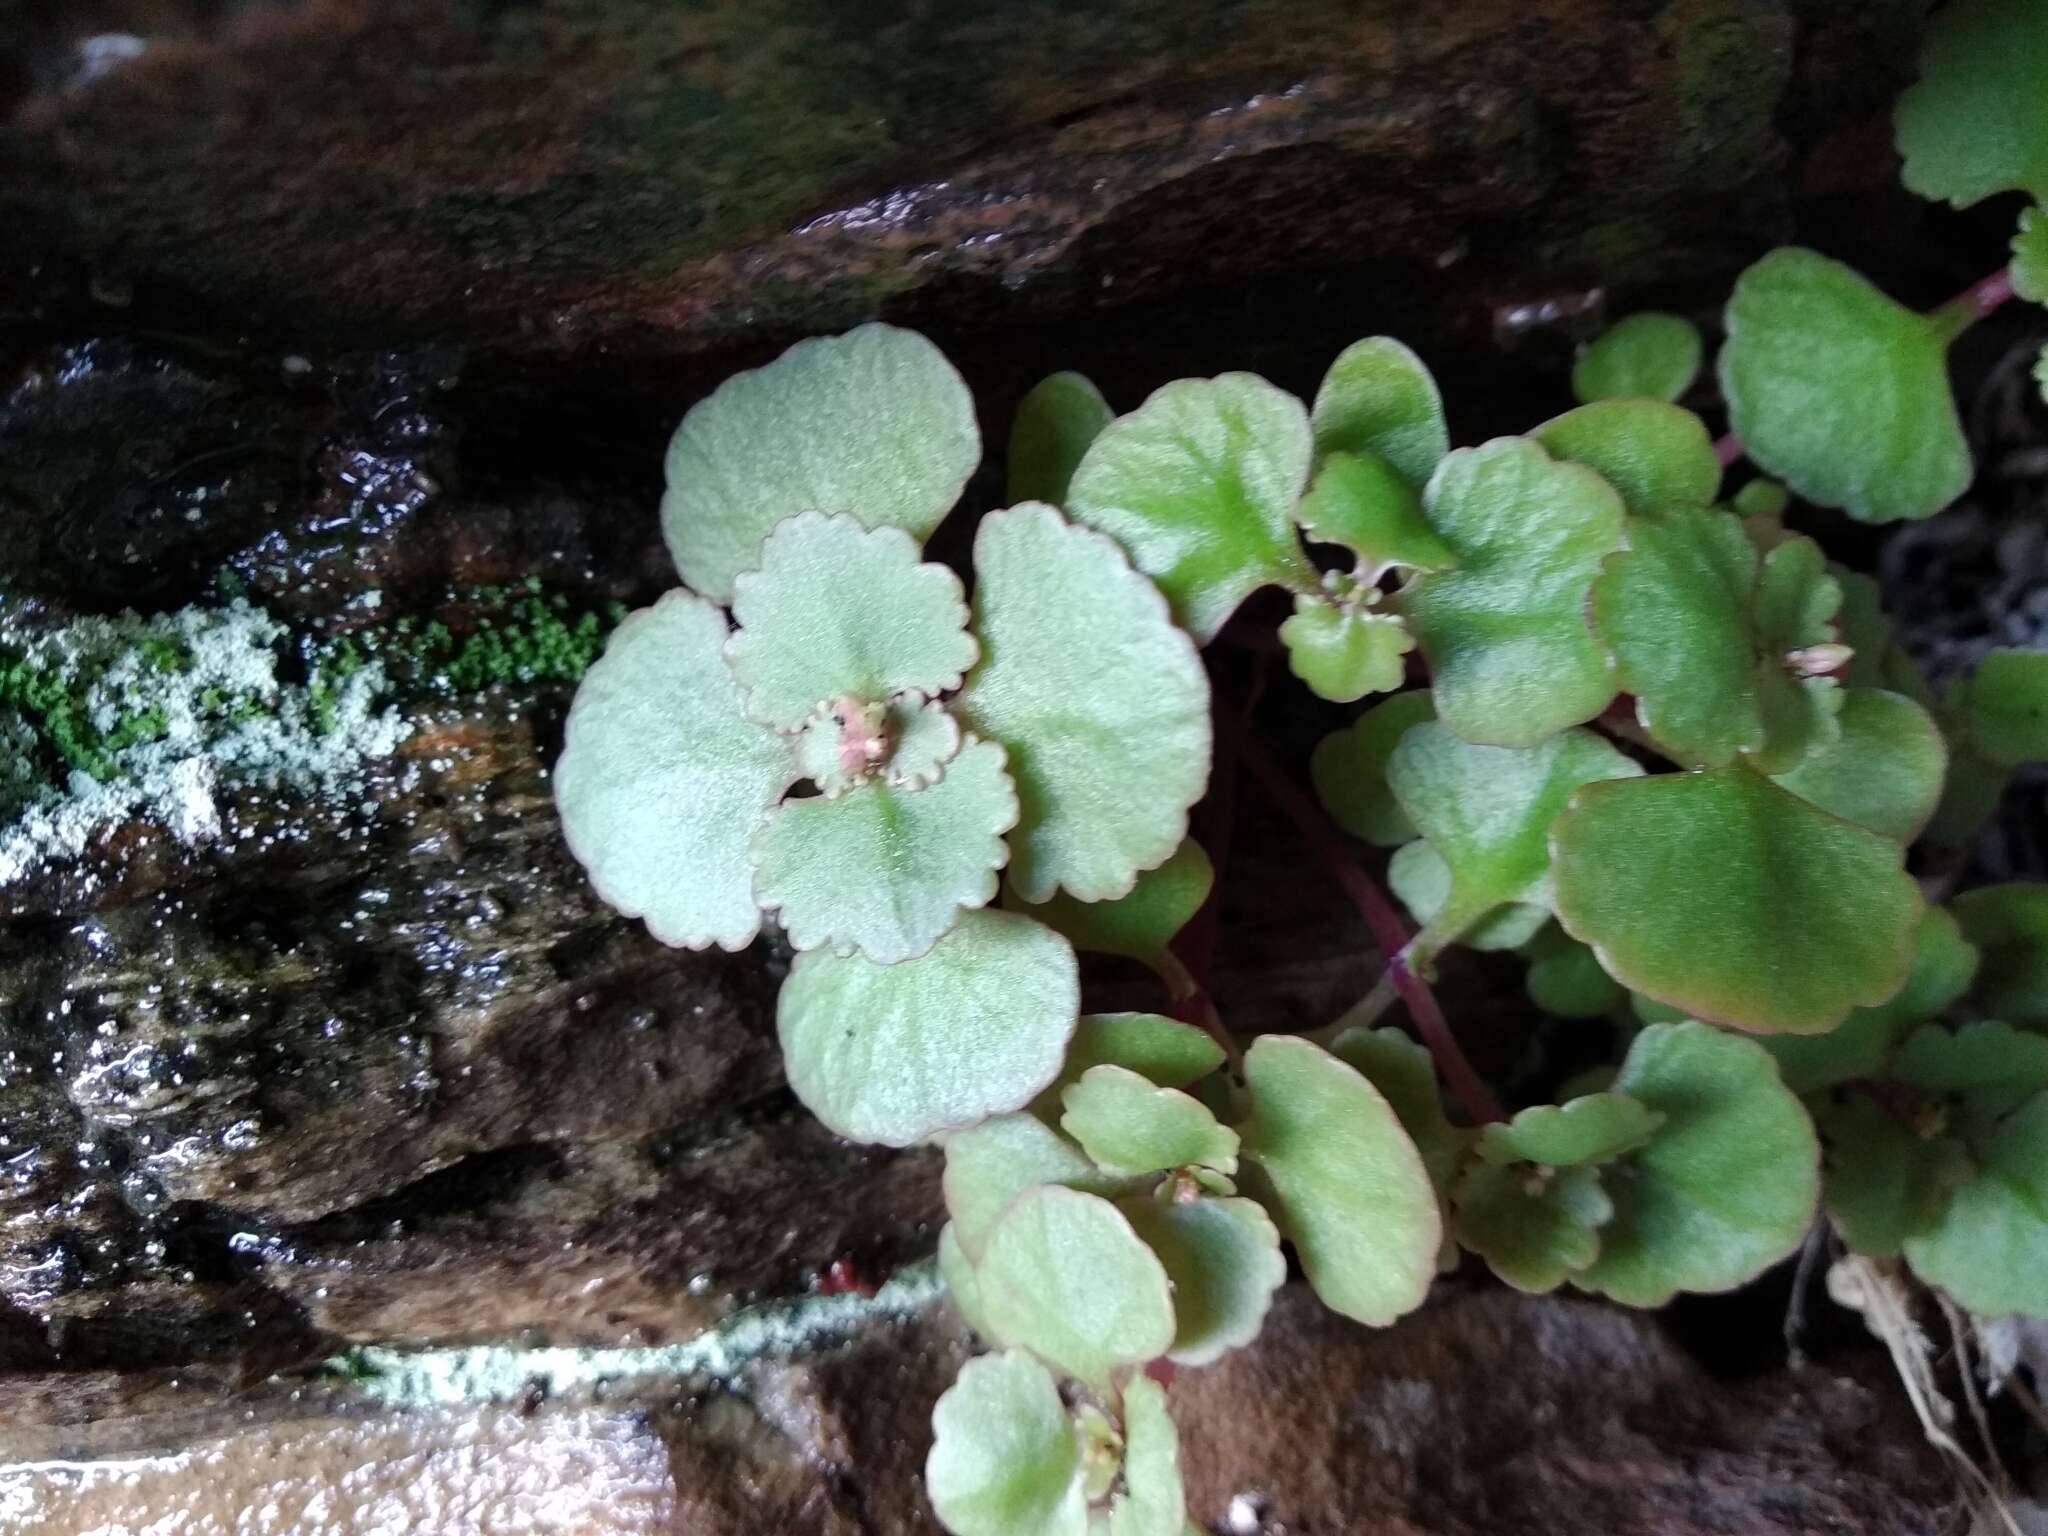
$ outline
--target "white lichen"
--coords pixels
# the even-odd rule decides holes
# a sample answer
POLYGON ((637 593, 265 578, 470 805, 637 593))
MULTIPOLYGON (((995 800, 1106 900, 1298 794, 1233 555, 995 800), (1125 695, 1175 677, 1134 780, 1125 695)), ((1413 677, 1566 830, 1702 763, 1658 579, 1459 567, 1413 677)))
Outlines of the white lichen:
POLYGON ((934 1263, 925 1262, 898 1271, 871 1298, 855 1293, 797 1298, 744 1309, 716 1327, 679 1344, 640 1348, 528 1348, 485 1346, 407 1351, 368 1346, 329 1363, 332 1368, 353 1378, 365 1393, 393 1407, 416 1408, 446 1404, 519 1401, 537 1386, 550 1395, 622 1380, 695 1378, 729 1382, 754 1362, 795 1358, 843 1343, 871 1321, 908 1318, 936 1304, 945 1291, 934 1263))
POLYGON ((76 858, 116 826, 139 817, 156 823, 181 842, 198 845, 223 834, 222 799, 244 789, 331 796, 359 788, 365 763, 393 751, 411 729, 387 702, 384 670, 374 662, 333 683, 323 700, 278 676, 285 626, 238 598, 224 607, 190 607, 154 618, 89 616, 43 631, 0 628, 0 643, 75 694, 81 715, 101 734, 146 717, 150 727, 128 744, 111 746, 103 774, 74 770, 62 785, 38 777, 31 757, 35 736, 18 717, 0 720, 0 884, 12 882, 50 862, 76 858))

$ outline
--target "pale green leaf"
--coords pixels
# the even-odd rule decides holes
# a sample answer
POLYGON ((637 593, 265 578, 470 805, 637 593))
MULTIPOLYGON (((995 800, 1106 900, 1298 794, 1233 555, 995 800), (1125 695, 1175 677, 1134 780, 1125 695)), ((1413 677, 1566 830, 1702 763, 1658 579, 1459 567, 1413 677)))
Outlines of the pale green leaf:
POLYGON ((1014 1350, 967 1361, 952 1387, 939 1398, 932 1415, 934 1441, 925 1466, 926 1488, 938 1517, 955 1536, 1086 1536, 1087 1518, 1079 1444, 1054 1380, 1041 1364, 1014 1350))
POLYGON ((1835 683, 1801 674, 1806 649, 1833 639, 1829 625, 1841 594, 1812 540, 1791 538, 1760 558, 1741 521, 1723 510, 1678 507, 1630 527, 1629 548, 1610 558, 1593 588, 1594 624, 1613 652, 1618 684, 1636 697, 1636 717, 1661 748, 1688 765, 1718 766, 1750 753, 1767 769, 1787 769, 1834 735, 1835 683))
POLYGON ((1601 1185, 1599 1172, 1591 1168, 1541 1169, 1481 1164, 1468 1168, 1454 1192, 1455 1232, 1459 1244, 1479 1254, 1502 1281, 1521 1291, 1538 1294, 1550 1292, 1598 1259, 1601 1227, 1613 1217, 1613 1207, 1601 1185))
POLYGON ((1179 622, 1206 644, 1249 593, 1270 584, 1312 591, 1318 578, 1301 549, 1292 514, 1306 486, 1312 450, 1308 415, 1296 398, 1251 374, 1233 372, 1214 379, 1184 379, 1162 386, 1137 410, 1114 421, 1096 438, 1073 476, 1066 506, 1075 519, 1114 538, 1165 593, 1179 622))
POLYGON ((1824 1198, 1828 1216, 1849 1249, 1871 1258, 1894 1258, 1910 1238, 1935 1226, 1955 1188, 1968 1179, 1972 1168, 1962 1145, 1949 1137, 1922 1139, 1867 1096, 1856 1095, 1820 1110, 1820 1128, 1828 1144, 1824 1198))
POLYGON ((1948 765, 1948 751, 1938 725, 1925 709, 1902 695, 1875 689, 1844 689, 1836 738, 1819 744, 1793 768, 1776 776, 1777 783, 1833 814, 1904 844, 1913 842, 1930 820, 1939 802, 1948 765))
POLYGON ((1514 950, 1531 941, 1549 920, 1549 910, 1543 906, 1519 903, 1504 904, 1475 919, 1462 916, 1455 920, 1444 917, 1452 898, 1452 871, 1440 853, 1426 840, 1414 841, 1396 850, 1388 865, 1386 878, 1389 889, 1405 906, 1418 927, 1431 927, 1433 935, 1447 935, 1463 946, 1480 951, 1514 950))
POLYGON ((1078 1146, 1031 1114, 1001 1114, 944 1137, 945 1166, 941 1191, 961 1253, 971 1260, 978 1259, 995 1220, 1015 1197, 1034 1185, 1063 1185, 1097 1193, 1115 1193, 1125 1187, 1123 1181, 1102 1173, 1078 1146))
POLYGON ((1581 466, 1557 463, 1529 439, 1507 438, 1452 453, 1441 462, 1424 495, 1429 521, 1459 558, 1459 568, 1417 576, 1397 599, 1433 669, 1436 708, 1443 723, 1467 740, 1502 746, 1528 746, 1599 713, 1615 692, 1604 652, 1585 619, 1586 596, 1602 559, 1622 543, 1624 518, 1621 499, 1599 476, 1581 466))
POLYGON ((1756 1044, 1697 1022, 1648 1026, 1634 1040, 1613 1087, 1665 1117, 1650 1144, 1601 1170, 1601 1180, 1616 1213, 1602 1232, 1599 1258, 1576 1277, 1578 1283, 1630 1306, 1660 1306, 1678 1292, 1719 1292, 1741 1286, 1798 1248, 1813 1217, 1819 1196, 1819 1145, 1812 1125, 1800 1103, 1782 1084, 1771 1058, 1756 1044))
POLYGON ((1970 746, 1990 763, 2012 768, 2026 762, 2048 760, 2048 650, 1998 649, 1991 650, 1982 658, 1960 690, 1959 706, 1966 722, 1970 746))
POLYGON ((1381 456, 1417 487, 1426 483, 1448 450, 1448 433, 1439 389, 1424 362, 1406 345, 1389 337, 1372 337, 1348 346, 1331 365, 1316 395, 1311 415, 1317 456, 1369 452, 1381 456))
POLYGON ((778 1000, 778 1028, 789 1086, 830 1130, 849 1139, 901 1146, 1023 1106, 1048 1084, 1058 1071, 1079 1010, 1078 967, 1071 947, 1054 932, 1015 914, 986 909, 967 913, 926 955, 891 967, 818 949, 798 956, 778 1000))
POLYGON ((1086 903, 1061 892, 1042 903, 1024 903, 1020 909, 1068 937, 1077 949, 1132 958, 1169 975, 1177 971, 1168 951, 1173 939, 1202 906, 1213 884, 1213 868, 1199 844, 1187 838, 1166 862, 1139 875, 1135 887, 1123 897, 1086 903))
POLYGON ((799 774, 789 742, 745 718, 739 690, 723 660, 726 621, 714 604, 677 590, 620 623, 601 658, 586 673, 570 711, 553 784, 566 840, 604 901, 631 917, 643 917, 654 937, 673 946, 741 949, 756 937, 761 919, 752 888, 750 841, 766 814, 799 774))
POLYGON ((1165 1390, 1149 1377, 1134 1377, 1123 1390, 1125 1452, 1122 1473, 1123 1486, 1109 1509, 1107 1536, 1181 1536, 1188 1528, 1181 1472, 1178 1435, 1168 1412, 1165 1390))
POLYGON ((1970 1000, 1981 1012, 2027 1028, 2048 1028, 2048 884, 2010 883, 1979 888, 1957 897, 1950 905, 1965 938, 1979 950, 1981 958, 1970 1000))
POLYGON ((1485 1126, 1476 1147, 1480 1159, 1495 1164, 1525 1162, 1563 1168, 1604 1163, 1647 1144, 1662 1123, 1662 1115, 1624 1093, 1609 1091, 1576 1097, 1560 1105, 1535 1105, 1518 1112, 1511 1121, 1485 1126))
POLYGON ((1954 0, 1934 17, 1920 57, 1920 78, 1897 102, 1895 123, 1904 183, 1919 195, 1966 207, 2002 191, 2023 190, 2048 201, 2048 95, 2041 87, 2048 74, 2048 13, 2034 0, 1954 0))
POLYGON ((1433 698, 1428 689, 1418 689, 1379 702, 1346 727, 1324 738, 1314 750, 1310 766, 1313 785, 1325 809, 1343 830, 1378 846, 1393 847, 1413 839, 1417 833, 1386 782, 1386 762, 1409 727, 1435 718, 1433 698))
POLYGON ((1098 388, 1082 374, 1066 371, 1050 374, 1023 397, 1013 418, 1008 444, 1008 499, 1012 504, 1037 500, 1056 506, 1064 503, 1073 474, 1092 442, 1115 417, 1098 388))
POLYGON ((1059 887, 1085 902, 1129 894, 1141 872, 1167 862, 1186 836, 1188 811, 1207 785, 1211 740, 1209 682, 1194 644, 1171 621, 1160 595, 1103 535, 1069 524, 1052 508, 1028 504, 985 516, 977 532, 975 615, 984 654, 955 704, 965 723, 1007 748, 1023 814, 1011 841, 1010 883, 1025 901, 1043 902, 1059 887))
POLYGON ((796 731, 820 708, 842 698, 878 703, 909 690, 931 695, 956 689, 978 650, 967 630, 968 608, 959 578, 943 565, 920 562, 917 542, 899 527, 867 528, 850 516, 802 513, 780 522, 761 547, 759 568, 740 573, 734 580, 733 615, 739 627, 726 643, 726 654, 753 718, 783 731, 796 731))
POLYGON ((2019 1313, 2034 1317, 2048 1316, 2048 1093, 2043 1093, 2001 1122, 1983 1144, 1973 1148, 1979 1162, 1976 1172, 1952 1195, 1939 1222, 1930 1230, 1906 1240, 1907 1261, 1921 1279, 1944 1290, 1961 1307, 1984 1318, 2019 1313))
POLYGON ((1851 1080, 1878 1076, 1904 1027, 1939 1016, 1968 990, 1978 966, 1978 952, 1963 937, 1956 919, 1944 908, 1928 906, 1915 930, 1913 954, 1906 982, 1892 998, 1877 1006, 1854 1010, 1840 1026, 1826 1034, 1811 1036, 1768 1036, 1760 1041, 1777 1061, 1786 1084, 1801 1096, 1851 1080))
POLYGON ((1445 1190, 1472 1134, 1453 1125, 1445 1111, 1433 1063, 1426 1048, 1402 1031, 1388 1026, 1371 1030, 1354 1027, 1346 1029, 1331 1043, 1330 1053, 1362 1074, 1388 1102, 1418 1152, 1435 1186, 1445 1190))
POLYGON ((1295 598, 1293 615, 1280 626, 1279 637, 1288 655, 1290 671, 1320 697, 1338 703, 1354 702, 1368 694, 1398 690, 1405 679, 1404 657, 1416 644, 1401 617, 1315 596, 1302 595, 1295 598))
POLYGON ((1246 1055, 1245 1075, 1253 1112, 1241 1130, 1243 1155, 1270 1185, 1272 1198, 1264 1202, 1297 1251, 1312 1288, 1327 1307, 1355 1320, 1380 1327, 1421 1304, 1435 1271, 1443 1230, 1436 1194, 1416 1148, 1382 1095, 1357 1071, 1304 1039, 1266 1034, 1253 1043, 1246 1055))
POLYGON ((969 1329, 984 1337, 990 1336, 981 1311, 979 1282, 972 1263, 962 1247, 953 1223, 948 1222, 941 1229, 937 1244, 936 1259, 938 1270, 956 1309, 969 1329))
POLYGON ((1297 521, 1312 538, 1349 549, 1358 559, 1358 579, 1370 585, 1392 568, 1441 569, 1456 564, 1456 556, 1430 526, 1423 513, 1420 489, 1426 478, 1411 480, 1378 453, 1333 453, 1321 466, 1310 489, 1296 510, 1297 521))
POLYGON ((1531 963, 1524 982, 1528 997, 1545 1013, 1565 1019, 1594 1019, 1608 1016, 1625 1003, 1627 992, 1603 970, 1590 948, 1553 927, 1540 932, 1528 951, 1531 963))
POLYGON ((1581 464, 1596 471, 1620 494, 1630 514, 1640 518, 1657 518, 1676 508, 1705 506, 1714 500, 1723 474, 1705 425, 1695 413, 1657 399, 1606 399, 1572 410, 1535 429, 1530 435, 1556 459, 1581 464))
POLYGON ((1046 1108, 1053 1120, 1062 1112, 1057 1096, 1093 1066, 1110 1064, 1126 1067, 1160 1087, 1188 1088, 1224 1065, 1224 1053, 1214 1038, 1202 1029, 1161 1015, 1138 1012, 1086 1014, 1080 1020, 1060 1074, 1046 1094, 1046 1108))
POLYGON ((1148 1195, 1125 1198, 1119 1205, 1136 1231, 1158 1257, 1173 1285, 1177 1331, 1169 1357, 1183 1365, 1203 1365, 1256 1338, 1275 1292, 1287 1276, 1280 1235, 1271 1218, 1255 1201, 1242 1198, 1163 1199, 1148 1195))
POLYGON ((1038 1186, 1012 1200, 989 1233, 977 1267, 983 1315, 1000 1341, 1027 1348, 1063 1373, 1103 1389, 1117 1367, 1143 1363, 1165 1354, 1172 1347, 1176 1326, 1169 1279, 1163 1267, 1115 1205, 1094 1195, 1057 1186, 1038 1186))
POLYGON ((932 343, 912 332, 875 322, 838 336, 800 341, 767 366, 733 375, 688 412, 668 446, 661 517, 664 534, 685 583, 721 603, 732 599, 734 577, 755 566, 762 543, 782 519, 805 511, 848 514, 865 526, 897 526, 922 542, 956 501, 980 458, 980 439, 969 391, 957 372, 932 343))
POLYGON ((1868 576, 1833 564, 1828 568, 1841 590, 1842 600, 1835 621, 1840 640, 1852 650, 1848 663, 1840 675, 1844 687, 1885 689, 1906 696, 1925 707, 1933 705, 1932 693, 1914 661, 1897 640, 1891 620, 1884 611, 1879 583, 1868 576))
POLYGON ((1237 1169, 1238 1134, 1221 1124, 1202 1102, 1179 1090, 1158 1087, 1136 1072, 1116 1064, 1092 1066, 1063 1091, 1062 1127, 1104 1172, 1114 1175, 1135 1175, 1151 1171, 1202 1165, 1228 1175, 1237 1169))
POLYGON ((1728 337, 1717 364, 1735 432, 1753 461, 1811 503, 1842 508, 1864 522, 1925 517, 1948 505, 1968 486, 1972 463, 1946 372, 1947 332, 1942 324, 1898 305, 1850 268, 1803 248, 1782 248, 1767 255, 1741 275, 1727 310, 1728 337))
POLYGON ((1747 518, 1780 518, 1790 505, 1790 493, 1778 482, 1760 476, 1752 479, 1739 488, 1729 500, 1729 506, 1738 515, 1747 518))
POLYGON ((1680 399, 1693 384, 1701 368, 1705 348, 1698 328, 1680 315, 1647 310, 1626 316, 1581 351, 1571 374, 1574 395, 1583 403, 1626 397, 1641 397, 1670 402, 1680 399))
POLYGON ((2022 211, 2017 232, 2012 241, 2011 279, 2015 293, 2020 297, 2033 303, 2048 304, 2048 208, 2036 205, 2022 211))
POLYGON ((1905 981, 1923 903, 1897 844, 1831 816, 1740 765, 1700 773, 1670 774, 1588 785, 1552 827, 1552 873, 1559 916, 1570 934, 1594 947, 1604 968, 1626 986, 1701 1018, 1761 1032, 1815 1033, 1835 1027, 1853 1007, 1885 1003, 1905 981))
POLYGON ((1566 730, 1528 749, 1473 745, 1436 722, 1425 722, 1406 731, 1388 761, 1388 783, 1404 811, 1451 871, 1451 890, 1442 908, 1429 920, 1445 937, 1457 936, 1501 903, 1546 907, 1550 904, 1548 829, 1578 788, 1594 781, 1640 776, 1642 767, 1589 730, 1566 730))
POLYGON ((1990 1088, 2010 1093, 2014 1104, 2048 1087, 2048 1035, 2016 1029, 2000 1020, 1979 1020, 1952 1031, 1937 1024, 1924 1024, 1900 1041, 1891 1061, 1891 1076, 1928 1093, 1969 1094, 1990 1088))
POLYGON ((1007 852, 1001 835, 1017 823, 1017 799, 1000 746, 970 738, 934 786, 905 791, 871 780, 835 798, 820 796, 789 800, 772 812, 755 840, 756 894, 763 907, 777 911, 791 945, 800 951, 829 946, 843 953, 855 949, 877 964, 888 965, 923 955, 966 911, 984 906, 994 897, 1007 852))

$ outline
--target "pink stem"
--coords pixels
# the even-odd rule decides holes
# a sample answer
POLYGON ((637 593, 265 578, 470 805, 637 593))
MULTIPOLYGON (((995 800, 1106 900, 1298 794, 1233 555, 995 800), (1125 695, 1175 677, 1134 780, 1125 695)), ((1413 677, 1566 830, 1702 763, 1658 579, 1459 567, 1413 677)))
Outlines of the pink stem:
POLYGON ((1402 953, 1410 936, 1405 922, 1380 887, 1346 850, 1344 836, 1315 803, 1256 741, 1247 736, 1238 741, 1237 750, 1247 768, 1295 825, 1358 911, 1387 963, 1387 977, 1399 994, 1446 1082, 1475 1124, 1505 1119, 1495 1098, 1462 1052, 1427 982, 1408 967, 1402 953))

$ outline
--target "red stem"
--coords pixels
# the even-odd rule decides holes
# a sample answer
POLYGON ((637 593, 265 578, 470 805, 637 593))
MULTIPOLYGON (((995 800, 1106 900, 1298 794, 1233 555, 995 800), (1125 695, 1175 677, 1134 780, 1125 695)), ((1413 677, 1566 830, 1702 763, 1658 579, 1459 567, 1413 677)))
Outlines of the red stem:
POLYGON ((1174 1016, 1211 1032, 1235 1067, 1242 1064, 1242 1051, 1223 1023, 1210 991, 1216 945, 1220 930, 1222 890, 1232 851, 1238 783, 1236 743, 1240 734, 1224 716, 1219 698, 1213 707, 1215 751, 1213 771, 1201 815, 1200 841, 1211 862, 1212 886, 1201 907, 1175 940, 1173 949, 1188 973, 1193 991, 1173 1001, 1174 1016))
POLYGON ((1447 1084, 1475 1124, 1505 1119, 1495 1098, 1462 1052, 1427 982, 1408 967, 1402 954, 1409 937, 1406 923, 1381 888, 1347 851, 1344 837, 1309 794, 1299 787, 1257 741, 1245 735, 1235 745, 1246 767, 1294 824, 1359 912, 1387 964, 1387 977, 1399 994, 1447 1084))

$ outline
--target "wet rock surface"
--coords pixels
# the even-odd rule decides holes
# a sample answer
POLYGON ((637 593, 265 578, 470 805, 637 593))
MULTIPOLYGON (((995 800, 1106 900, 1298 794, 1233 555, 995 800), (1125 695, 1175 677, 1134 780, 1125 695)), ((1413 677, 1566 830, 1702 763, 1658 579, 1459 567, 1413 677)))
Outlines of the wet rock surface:
POLYGON ((220 335, 249 330, 323 348, 433 339, 538 359, 675 358, 913 307, 925 324, 959 333, 1200 290, 1251 276, 1370 268, 1386 294, 1426 285, 1450 262, 1480 291, 1649 277, 1667 284, 1737 263, 1783 216, 1788 158, 1846 134, 1824 159, 1836 192, 1881 186, 1888 167, 1852 147, 1904 78, 1918 8, 1794 0, 1586 5, 1576 0, 1473 0, 1454 6, 1253 0, 1017 0, 1001 5, 667 4, 660 0, 207 0, 130 0, 59 9, 16 0, 2 7, 0 205, 20 313, 71 297, 144 316, 188 308, 220 335))
MULTIPOLYGON (((1950 1487, 1871 1349, 1804 1369, 1719 1381, 1672 1343, 1655 1319, 1567 1298, 1531 1298, 1453 1283, 1421 1313, 1383 1334, 1335 1320, 1298 1286, 1283 1291, 1259 1343, 1206 1371, 1183 1373, 1172 1389, 1194 1514, 1209 1529, 1243 1536, 1378 1531, 1484 1536, 1515 1527, 1602 1536, 1845 1531, 1890 1536, 1940 1529, 1952 1512, 1950 1487)), ((596 1399, 372 1412, 338 1387, 254 1399, 251 1424, 200 1431, 176 1453, 134 1455, 41 1476, 0 1471, 0 1504, 25 1536, 89 1529, 143 1530, 176 1511, 185 1531, 346 1532, 385 1528, 393 1520, 449 1532, 516 1531, 751 1533, 935 1532, 919 1486, 932 1402, 970 1347, 944 1306, 905 1322, 881 1322, 812 1358, 758 1363, 725 1380, 690 1378, 622 1384, 596 1399)))

